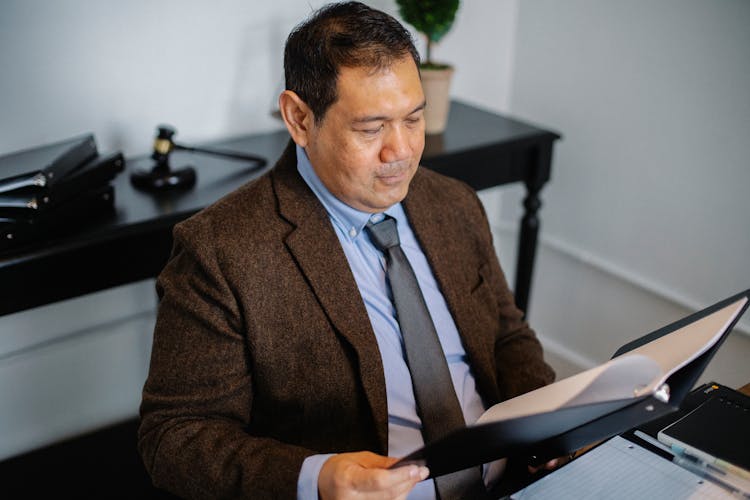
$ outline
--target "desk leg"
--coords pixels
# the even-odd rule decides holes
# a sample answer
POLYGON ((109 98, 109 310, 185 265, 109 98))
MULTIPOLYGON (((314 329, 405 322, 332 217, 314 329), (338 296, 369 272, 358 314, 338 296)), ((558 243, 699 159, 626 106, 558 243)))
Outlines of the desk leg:
POLYGON ((539 195, 542 188, 549 178, 551 165, 551 142, 549 146, 535 148, 530 156, 529 174, 525 181, 527 194, 523 202, 525 210, 522 218, 517 259, 515 292, 516 306, 528 316, 529 300, 540 222, 538 212, 542 205, 539 195))

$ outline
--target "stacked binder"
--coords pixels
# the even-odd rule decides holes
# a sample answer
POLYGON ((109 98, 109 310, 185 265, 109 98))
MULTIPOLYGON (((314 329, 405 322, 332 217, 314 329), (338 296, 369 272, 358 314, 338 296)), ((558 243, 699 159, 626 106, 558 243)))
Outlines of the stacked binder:
POLYGON ((25 243, 40 240, 64 233, 102 216, 112 213, 114 205, 114 191, 111 180, 124 169, 124 158, 120 152, 99 156, 93 135, 87 134, 82 136, 0 157, 0 251, 25 243))

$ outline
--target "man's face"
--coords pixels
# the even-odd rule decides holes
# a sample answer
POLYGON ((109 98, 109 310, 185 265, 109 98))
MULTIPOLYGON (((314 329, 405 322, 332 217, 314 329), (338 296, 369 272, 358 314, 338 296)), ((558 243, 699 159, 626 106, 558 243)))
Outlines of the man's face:
POLYGON ((424 125, 423 112, 425 101, 417 68, 410 56, 393 61, 390 67, 375 71, 371 68, 341 68, 337 82, 337 100, 328 109, 322 122, 312 127, 305 150, 318 176, 331 193, 353 208, 367 212, 380 212, 403 200, 408 191, 409 184, 417 169, 424 147, 424 125))

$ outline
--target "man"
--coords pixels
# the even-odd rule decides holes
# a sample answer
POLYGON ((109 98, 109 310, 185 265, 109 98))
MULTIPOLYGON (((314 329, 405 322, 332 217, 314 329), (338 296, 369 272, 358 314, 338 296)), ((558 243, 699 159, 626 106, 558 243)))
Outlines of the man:
MULTIPOLYGON (((479 200, 469 187, 418 167, 424 144, 424 101, 418 70, 418 57, 409 34, 394 18, 355 2, 324 7, 290 34, 285 51, 286 88, 278 102, 292 141, 272 171, 175 227, 173 256, 156 283, 160 301, 149 376, 144 388, 138 446, 155 484, 185 497, 320 498, 403 498, 466 497, 481 479, 478 467, 471 486, 462 478, 444 487, 427 477, 425 467, 388 468, 397 458, 422 445, 430 421, 415 366, 422 360, 408 353, 410 315, 405 313, 392 263, 405 256, 435 338, 439 338, 438 356, 425 356, 427 366, 446 366, 450 377, 433 400, 458 402, 460 423, 472 423, 488 406, 551 382, 554 373, 543 361, 540 345, 514 305, 495 254, 487 221, 479 200), (379 229, 396 228, 402 257, 391 257, 397 249, 377 246, 379 229)), ((485 482, 497 476, 492 467, 484 467, 485 482)))

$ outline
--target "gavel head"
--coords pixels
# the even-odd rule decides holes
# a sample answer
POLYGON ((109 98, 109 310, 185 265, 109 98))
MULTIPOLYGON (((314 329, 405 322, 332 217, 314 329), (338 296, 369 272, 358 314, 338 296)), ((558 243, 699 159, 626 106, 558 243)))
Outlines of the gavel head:
POLYGON ((169 167, 168 163, 169 155, 174 148, 173 137, 176 133, 175 129, 166 125, 160 125, 158 128, 158 134, 154 141, 152 157, 156 162, 156 168, 160 167, 166 169, 170 168, 169 167))
POLYGON ((166 125, 159 125, 157 136, 155 140, 151 157, 156 163, 150 170, 136 169, 131 173, 130 181, 136 189, 153 192, 167 191, 177 189, 189 189, 195 184, 197 176, 194 168, 186 166, 175 170, 171 169, 169 163, 169 155, 175 149, 185 148, 174 143, 173 138, 176 132, 174 128, 166 125))

